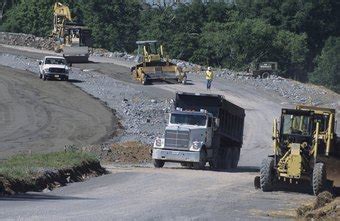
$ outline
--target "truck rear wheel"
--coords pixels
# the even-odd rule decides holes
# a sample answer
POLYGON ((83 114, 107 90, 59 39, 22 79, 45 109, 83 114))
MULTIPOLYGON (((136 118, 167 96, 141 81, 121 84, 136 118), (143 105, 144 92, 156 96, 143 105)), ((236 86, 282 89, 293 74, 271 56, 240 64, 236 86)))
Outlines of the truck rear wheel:
POLYGON ((270 73, 268 72, 264 72, 261 76, 263 79, 268 78, 270 75, 270 73))
POLYGON ((226 154, 224 159, 225 161, 225 168, 223 169, 227 169, 227 170, 232 168, 233 152, 232 148, 227 148, 226 150, 226 154))
POLYGON ((232 153, 232 157, 231 162, 232 160, 231 167, 231 168, 236 169, 239 161, 240 155, 240 149, 239 147, 235 147, 234 149, 233 147, 232 153))
POLYGON ((318 163, 316 163, 313 170, 312 185, 314 195, 318 195, 320 193, 324 190, 325 190, 326 178, 327 180, 326 169, 324 163, 320 162, 318 163))
POLYGON ((273 157, 269 157, 265 159, 262 162, 260 170, 260 186, 263 192, 271 191, 273 186, 274 170, 273 171, 274 165, 274 161, 273 157))
POLYGON ((162 168, 164 166, 165 162, 161 160, 154 159, 153 162, 155 168, 162 168))

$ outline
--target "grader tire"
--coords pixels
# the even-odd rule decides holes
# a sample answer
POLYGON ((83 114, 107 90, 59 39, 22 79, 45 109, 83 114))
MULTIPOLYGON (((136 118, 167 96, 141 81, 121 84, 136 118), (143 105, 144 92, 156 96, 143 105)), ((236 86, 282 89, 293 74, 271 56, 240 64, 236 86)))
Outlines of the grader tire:
POLYGON ((273 175, 274 175, 273 171, 274 163, 274 159, 271 157, 265 158, 262 162, 260 170, 260 186, 263 192, 267 192, 272 190, 273 188, 273 175))
POLYGON ((320 163, 316 163, 313 170, 312 185, 313 193, 314 195, 318 195, 320 193, 325 190, 326 178, 327 180, 326 169, 324 163, 318 162, 320 163))

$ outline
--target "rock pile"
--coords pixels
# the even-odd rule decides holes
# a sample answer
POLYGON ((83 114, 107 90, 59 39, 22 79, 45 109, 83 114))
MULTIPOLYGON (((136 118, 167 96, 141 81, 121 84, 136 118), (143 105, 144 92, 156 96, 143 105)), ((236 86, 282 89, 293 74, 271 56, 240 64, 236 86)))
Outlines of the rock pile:
POLYGON ((49 38, 37 37, 33 35, 30 34, 14 33, 0 32, 0 43, 3 44, 22 46, 33 47, 46 50, 53 50, 53 46, 54 44, 53 39, 49 38))

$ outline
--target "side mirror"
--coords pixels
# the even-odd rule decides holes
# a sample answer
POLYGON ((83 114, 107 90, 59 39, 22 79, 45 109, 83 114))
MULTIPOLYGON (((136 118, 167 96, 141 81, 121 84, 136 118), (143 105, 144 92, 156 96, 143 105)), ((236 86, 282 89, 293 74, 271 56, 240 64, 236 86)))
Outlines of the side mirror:
POLYGON ((40 65, 42 65, 42 61, 40 59, 39 64, 40 65))
POLYGON ((165 113, 164 116, 164 120, 167 124, 168 123, 170 115, 169 113, 165 113))

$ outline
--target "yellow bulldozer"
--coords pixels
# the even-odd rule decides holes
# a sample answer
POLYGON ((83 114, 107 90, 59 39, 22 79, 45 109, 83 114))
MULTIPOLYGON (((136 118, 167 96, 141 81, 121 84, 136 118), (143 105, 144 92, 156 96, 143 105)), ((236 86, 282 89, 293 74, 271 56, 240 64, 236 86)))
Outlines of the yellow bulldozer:
POLYGON ((131 73, 136 80, 141 82, 144 86, 154 80, 160 80, 169 81, 174 80, 179 83, 186 84, 187 79, 187 75, 182 70, 182 69, 175 64, 169 61, 169 59, 164 56, 164 50, 162 45, 159 45, 157 40, 150 40, 146 41, 137 41, 136 44, 138 45, 137 54, 138 64, 131 68, 131 73))
POLYGON ((260 170, 260 188, 264 191, 270 191, 274 189, 276 184, 280 181, 290 184, 305 183, 306 181, 310 183, 312 192, 316 195, 326 189, 327 179, 333 179, 327 175, 327 167, 334 169, 335 162, 339 162, 337 157, 340 148, 338 139, 336 133, 335 109, 323 108, 319 107, 298 105, 295 109, 282 109, 282 113, 279 126, 276 119, 274 120, 273 133, 273 149, 274 154, 269 156, 262 162, 260 170))
POLYGON ((89 46, 92 44, 90 30, 86 27, 82 25, 74 23, 72 19, 71 14, 69 7, 61 3, 58 2, 54 4, 54 15, 53 22, 54 26, 51 35, 53 38, 55 43, 54 46, 54 51, 58 53, 63 53, 63 55, 69 63, 76 62, 88 62, 89 54, 89 46))

